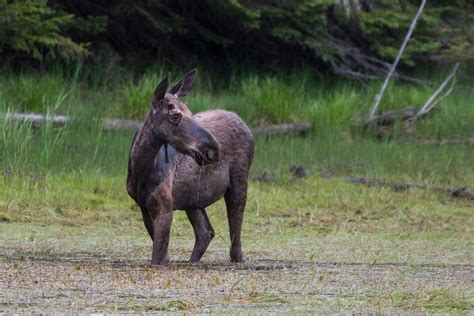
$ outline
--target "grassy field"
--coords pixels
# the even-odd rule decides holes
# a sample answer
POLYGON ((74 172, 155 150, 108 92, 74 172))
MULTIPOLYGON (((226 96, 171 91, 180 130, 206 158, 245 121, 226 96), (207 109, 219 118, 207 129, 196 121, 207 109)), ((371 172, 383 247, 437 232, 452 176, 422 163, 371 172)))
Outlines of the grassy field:
MULTIPOLYGON (((4 71, 0 79, 0 111, 32 111, 71 115, 74 121, 62 129, 49 125, 34 130, 27 124, 0 122, 0 312, 65 312, 77 311, 138 312, 167 311, 256 313, 261 312, 453 312, 470 313, 474 310, 473 267, 474 239, 474 202, 431 190, 414 189, 398 191, 382 187, 368 187, 347 183, 346 177, 358 176, 436 185, 474 188, 474 152, 471 145, 428 146, 418 144, 418 138, 461 139, 474 136, 474 109, 469 103, 474 93, 463 85, 439 105, 440 111, 418 123, 414 140, 408 142, 395 139, 379 141, 365 135, 354 124, 355 119, 366 113, 374 92, 358 84, 314 77, 303 70, 290 74, 270 72, 257 75, 236 71, 218 81, 218 74, 202 71, 197 85, 187 100, 193 112, 220 106, 235 111, 251 125, 292 120, 309 120, 313 126, 309 137, 257 138, 255 160, 251 172, 253 177, 267 171, 278 176, 275 182, 251 181, 243 235, 245 263, 231 264, 228 258, 228 230, 223 201, 216 203, 207 211, 217 234, 200 264, 187 264, 194 242, 192 229, 183 212, 175 212, 170 247, 171 265, 158 268, 150 267, 151 243, 142 224, 140 212, 125 192, 126 162, 133 131, 112 132, 103 130, 96 117, 140 118, 147 109, 151 92, 165 71, 157 67, 140 76, 112 66, 99 70, 79 65, 67 68, 57 67, 41 73, 4 71), (289 169, 293 165, 304 165, 310 175, 304 179, 295 179, 289 169)), ((383 107, 388 108, 422 103, 432 90, 398 83, 389 88, 383 107)))
POLYGON ((472 203, 429 191, 417 190, 398 192, 383 188, 368 188, 345 183, 342 178, 323 179, 315 175, 303 180, 285 180, 275 183, 251 182, 243 236, 246 262, 242 264, 230 264, 228 258, 228 233, 224 204, 220 202, 210 208, 208 212, 217 235, 200 264, 186 264, 193 246, 193 233, 184 213, 176 212, 173 223, 170 252, 172 262, 169 266, 156 269, 149 266, 151 243, 142 225, 139 212, 123 191, 123 177, 59 175, 45 178, 42 185, 31 185, 28 192, 23 186, 31 184, 2 182, 1 207, 5 211, 0 226, 0 262, 3 281, 1 286, 3 311, 27 312, 78 311, 136 311, 177 310, 200 312, 272 312, 300 311, 325 312, 347 312, 351 311, 396 312, 410 311, 465 312, 472 311, 474 300, 472 283, 474 246, 472 237, 473 217, 472 203))

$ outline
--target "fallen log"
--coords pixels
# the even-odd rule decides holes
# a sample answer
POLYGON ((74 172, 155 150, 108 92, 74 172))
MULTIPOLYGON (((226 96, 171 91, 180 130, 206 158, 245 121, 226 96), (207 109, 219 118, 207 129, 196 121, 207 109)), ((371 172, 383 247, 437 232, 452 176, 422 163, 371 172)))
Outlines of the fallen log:
POLYGON ((70 122, 70 120, 67 116, 57 115, 46 115, 34 113, 30 113, 26 114, 22 113, 8 113, 2 116, 4 120, 9 121, 16 121, 20 122, 31 123, 32 127, 37 128, 46 123, 51 123, 54 125, 61 126, 66 124, 70 122))
POLYGON ((439 140, 435 139, 422 139, 418 142, 423 145, 432 145, 436 146, 449 145, 474 145, 474 136, 469 138, 463 139, 443 139, 439 140))
POLYGON ((346 182, 354 184, 360 184, 368 186, 375 186, 388 187, 393 189, 397 191, 403 191, 412 188, 427 190, 431 190, 444 193, 447 193, 452 196, 457 198, 461 198, 469 200, 474 200, 474 192, 469 190, 467 187, 445 187, 436 185, 422 184, 417 184, 408 182, 398 181, 389 181, 380 179, 376 179, 357 177, 350 177, 346 178, 346 182))
POLYGON ((285 135, 289 135, 293 134, 304 137, 309 133, 311 125, 307 122, 302 122, 298 123, 289 123, 270 125, 255 127, 251 130, 256 134, 268 136, 285 135))
MULTIPOLYGON (((50 123, 56 126, 62 126, 71 122, 71 117, 60 115, 46 115, 34 113, 8 113, 2 116, 5 121, 14 121, 31 123, 32 127, 37 128, 46 123, 50 123)), ((267 136, 277 136, 292 135, 305 136, 309 133, 311 125, 307 122, 300 122, 298 123, 289 123, 261 126, 252 128, 252 130, 255 134, 267 136)), ((142 122, 138 120, 129 120, 104 118, 102 120, 104 130, 122 130, 137 129, 141 126, 142 122)))
POLYGON ((138 120, 131 120, 111 119, 107 118, 103 120, 104 128, 104 129, 109 130, 120 130, 137 129, 142 126, 142 122, 138 120))
MULTIPOLYGON (((8 113, 3 115, 3 119, 7 121, 13 121, 29 123, 35 128, 39 128, 42 124, 49 123, 55 126, 63 126, 71 122, 71 118, 67 116, 59 115, 46 115, 35 113, 8 113)), ((142 125, 141 121, 136 120, 132 120, 110 119, 106 118, 102 120, 104 129, 109 130, 116 130, 137 129, 142 125)))
POLYGON ((417 112, 416 108, 412 106, 408 106, 404 108, 399 110, 387 110, 383 111, 379 114, 373 117, 371 123, 380 126, 386 126, 394 124, 397 121, 404 121, 409 119, 415 116, 417 112))

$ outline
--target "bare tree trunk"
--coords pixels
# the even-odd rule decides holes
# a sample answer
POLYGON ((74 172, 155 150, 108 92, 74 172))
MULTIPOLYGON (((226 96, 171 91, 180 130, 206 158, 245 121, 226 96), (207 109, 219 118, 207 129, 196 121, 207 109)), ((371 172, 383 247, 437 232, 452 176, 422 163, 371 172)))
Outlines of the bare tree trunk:
POLYGON ((426 0, 422 0, 422 1, 417 13, 414 18, 412 22, 408 32, 401 46, 394 62, 391 67, 389 72, 379 92, 375 97, 374 101, 369 111, 367 122, 371 122, 376 112, 382 98, 385 90, 396 68, 407 45, 416 26, 417 22, 423 11, 424 7, 426 3, 426 0))
POLYGON ((347 17, 348 16, 354 16, 361 8, 360 0, 339 0, 339 5, 344 11, 347 17))

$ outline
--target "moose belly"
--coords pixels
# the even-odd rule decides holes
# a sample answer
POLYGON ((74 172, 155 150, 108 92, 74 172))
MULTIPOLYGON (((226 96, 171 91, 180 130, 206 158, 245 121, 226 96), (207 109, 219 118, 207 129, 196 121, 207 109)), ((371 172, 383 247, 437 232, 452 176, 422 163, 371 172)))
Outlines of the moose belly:
POLYGON ((229 185, 229 172, 228 164, 225 160, 221 162, 201 167, 201 173, 196 165, 194 171, 199 170, 196 172, 192 172, 180 174, 178 171, 175 176, 175 180, 173 184, 173 210, 183 210, 200 208, 204 208, 214 203, 218 200, 223 197, 229 185))

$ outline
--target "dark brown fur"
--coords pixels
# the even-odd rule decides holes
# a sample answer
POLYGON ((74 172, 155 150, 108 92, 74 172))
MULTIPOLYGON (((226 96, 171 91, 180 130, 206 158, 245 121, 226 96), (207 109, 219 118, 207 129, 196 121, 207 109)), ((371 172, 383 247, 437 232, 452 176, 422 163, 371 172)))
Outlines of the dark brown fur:
POLYGON ((196 71, 191 71, 166 93, 168 85, 168 77, 158 85, 153 98, 152 107, 144 123, 135 136, 130 153, 127 182, 127 191, 140 207, 145 225, 153 242, 152 264, 158 265, 168 261, 168 244, 173 210, 185 210, 194 230, 195 236, 195 243, 190 262, 199 262, 214 235, 214 231, 204 209, 224 196, 226 202, 231 241, 230 256, 233 262, 242 262, 241 239, 241 231, 247 192, 248 173, 253 158, 254 142, 251 132, 242 120, 234 113, 222 110, 206 111, 193 116, 185 104, 178 99, 189 92, 196 77, 196 71), (169 144, 168 149, 169 163, 165 161, 164 144, 169 144))

